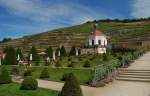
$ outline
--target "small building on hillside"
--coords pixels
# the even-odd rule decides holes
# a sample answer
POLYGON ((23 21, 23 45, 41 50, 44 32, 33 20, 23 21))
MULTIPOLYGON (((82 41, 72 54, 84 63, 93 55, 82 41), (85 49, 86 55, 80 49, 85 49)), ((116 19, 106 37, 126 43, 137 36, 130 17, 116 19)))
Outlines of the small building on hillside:
POLYGON ((99 30, 98 29, 96 24, 95 23, 93 32, 91 32, 88 38, 88 46, 85 46, 85 47, 81 49, 81 54, 101 54, 106 53, 107 47, 107 38, 105 34, 99 30))

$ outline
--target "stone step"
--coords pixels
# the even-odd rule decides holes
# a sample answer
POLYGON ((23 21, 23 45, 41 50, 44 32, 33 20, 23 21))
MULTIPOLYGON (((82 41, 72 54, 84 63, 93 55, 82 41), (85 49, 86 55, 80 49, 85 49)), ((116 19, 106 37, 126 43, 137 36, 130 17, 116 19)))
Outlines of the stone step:
POLYGON ((150 74, 148 73, 119 73, 119 75, 126 75, 139 76, 150 76, 150 74))
POLYGON ((118 73, 143 73, 150 74, 150 71, 121 71, 118 73))
POLYGON ((119 71, 141 71, 146 72, 144 71, 148 72, 146 71, 150 72, 150 70, 137 69, 130 69, 120 68, 119 71))
POLYGON ((150 76, 145 76, 141 75, 143 76, 133 75, 119 75, 116 77, 125 78, 141 78, 146 79, 150 79, 150 76))
POLYGON ((116 77, 116 80, 124 81, 128 81, 141 82, 149 82, 150 84, 150 79, 137 78, 128 78, 116 77))

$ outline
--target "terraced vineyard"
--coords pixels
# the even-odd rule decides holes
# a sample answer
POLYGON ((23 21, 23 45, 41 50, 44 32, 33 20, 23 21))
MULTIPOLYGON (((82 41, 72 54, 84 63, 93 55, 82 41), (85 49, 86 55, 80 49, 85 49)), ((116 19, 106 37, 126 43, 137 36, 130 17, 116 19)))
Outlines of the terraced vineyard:
MULTIPOLYGON (((87 41, 89 33, 92 32, 92 24, 93 26, 94 22, 89 22, 83 24, 70 27, 57 29, 42 33, 30 36, 26 36, 22 38, 17 39, 1 44, 0 45, 1 46, 8 46, 23 47, 27 49, 30 47, 28 46, 36 46, 39 50, 43 50, 44 48, 48 46, 57 47, 61 45, 63 45, 66 47, 70 47, 74 45, 80 47, 86 44, 87 44, 88 41, 87 41)), ((123 42, 125 41, 129 42, 140 41, 146 41, 150 40, 150 21, 148 20, 146 21, 139 21, 127 23, 110 21, 111 22, 104 22, 100 21, 96 22, 100 26, 98 26, 101 31, 103 31, 108 37, 110 41, 111 39, 111 43, 123 42)))

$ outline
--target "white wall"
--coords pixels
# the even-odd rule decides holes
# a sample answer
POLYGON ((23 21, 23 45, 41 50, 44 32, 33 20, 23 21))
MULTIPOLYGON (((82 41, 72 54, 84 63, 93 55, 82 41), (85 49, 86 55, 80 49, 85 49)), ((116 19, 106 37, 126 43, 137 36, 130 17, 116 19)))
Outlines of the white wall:
POLYGON ((102 54, 105 53, 106 53, 106 48, 98 48, 98 53, 102 54))
POLYGON ((98 41, 101 40, 101 44, 102 46, 107 45, 107 40, 105 36, 90 36, 89 39, 89 45, 92 46, 92 40, 94 40, 94 45, 99 45, 98 41))

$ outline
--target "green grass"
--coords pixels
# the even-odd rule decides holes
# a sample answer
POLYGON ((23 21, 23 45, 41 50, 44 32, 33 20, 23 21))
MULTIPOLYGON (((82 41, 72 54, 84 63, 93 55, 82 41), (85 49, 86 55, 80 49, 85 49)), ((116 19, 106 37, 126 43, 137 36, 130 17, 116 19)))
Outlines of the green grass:
MULTIPOLYGON (((91 70, 92 69, 80 69, 66 68, 48 68, 49 70, 50 78, 47 80, 56 81, 61 81, 62 76, 67 73, 73 73, 77 78, 80 84, 85 84, 90 81, 92 77, 91 70)), ((34 66, 33 71, 34 69, 33 75, 38 78, 40 77, 41 70, 44 68, 40 67, 37 67, 35 68, 34 66)))
MULTIPOLYGON (((61 80, 61 79, 64 74, 69 73, 73 73, 76 77, 78 80, 80 84, 85 84, 83 85, 87 84, 87 81, 88 83, 91 79, 92 78, 91 69, 82 69, 68 68, 55 68, 45 67, 48 68, 50 76, 50 78, 48 78, 48 80, 53 81, 63 82, 61 80)), ((45 66, 40 66, 42 67, 31 67, 31 68, 33 71, 33 75, 35 78, 39 78, 40 76, 40 74, 43 68, 44 70, 45 66)), ((18 65, 18 69, 19 69, 21 74, 23 74, 24 71, 22 71, 26 68, 23 67, 19 67, 18 65)), ((6 66, 6 68, 10 71, 13 67, 11 66, 6 66)))
POLYGON ((58 96, 58 92, 50 90, 39 88, 36 90, 27 90, 27 91, 25 90, 21 90, 19 89, 20 85, 15 83, 10 83, 12 84, 6 84, 0 85, 0 96, 58 96))

